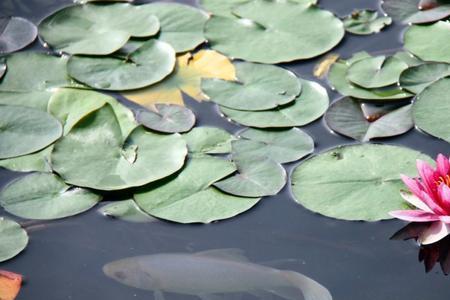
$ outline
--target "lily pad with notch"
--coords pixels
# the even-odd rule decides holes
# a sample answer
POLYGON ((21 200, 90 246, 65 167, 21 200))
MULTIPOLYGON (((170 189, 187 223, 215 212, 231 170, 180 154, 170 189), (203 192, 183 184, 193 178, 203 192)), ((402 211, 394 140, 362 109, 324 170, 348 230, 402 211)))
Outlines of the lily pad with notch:
POLYGON ((171 104, 155 104, 153 110, 140 109, 136 113, 136 118, 138 122, 147 128, 157 131, 167 133, 186 132, 192 129, 195 124, 196 119, 194 113, 190 109, 183 106, 171 104))
POLYGON ((361 35, 368 35, 380 32, 384 28, 392 23, 392 18, 385 16, 379 16, 378 11, 368 10, 356 10, 351 14, 343 19, 344 26, 347 32, 354 34, 361 35))
POLYGON ((8 54, 19 50, 27 46, 33 42, 37 38, 38 31, 35 25, 31 22, 26 19, 19 17, 0 17, 0 54, 8 54))

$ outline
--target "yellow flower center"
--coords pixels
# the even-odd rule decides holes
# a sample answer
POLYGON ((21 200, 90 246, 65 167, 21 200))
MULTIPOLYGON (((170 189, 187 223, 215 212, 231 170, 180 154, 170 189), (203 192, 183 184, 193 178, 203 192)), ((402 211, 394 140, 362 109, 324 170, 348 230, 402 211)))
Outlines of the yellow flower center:
POLYGON ((439 177, 439 178, 436 182, 437 186, 439 186, 443 183, 448 186, 450 187, 450 175, 445 175, 447 176, 442 177, 444 176, 439 177))

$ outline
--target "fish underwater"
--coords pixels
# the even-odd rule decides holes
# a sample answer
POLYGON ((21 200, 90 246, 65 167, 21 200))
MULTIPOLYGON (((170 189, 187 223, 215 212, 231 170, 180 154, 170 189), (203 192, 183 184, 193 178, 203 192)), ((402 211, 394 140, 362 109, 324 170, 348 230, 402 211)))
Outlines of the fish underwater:
POLYGON ((203 300, 230 299, 230 294, 243 293, 249 294, 258 299, 272 299, 276 295, 278 299, 295 300, 331 300, 332 296, 328 290, 317 282, 297 272, 277 269, 253 263, 246 258, 239 249, 218 249, 194 253, 171 253, 132 257, 119 260, 107 264, 102 268, 105 275, 125 285, 144 290, 153 291, 155 300, 166 300, 164 293, 172 293, 195 296, 203 300))

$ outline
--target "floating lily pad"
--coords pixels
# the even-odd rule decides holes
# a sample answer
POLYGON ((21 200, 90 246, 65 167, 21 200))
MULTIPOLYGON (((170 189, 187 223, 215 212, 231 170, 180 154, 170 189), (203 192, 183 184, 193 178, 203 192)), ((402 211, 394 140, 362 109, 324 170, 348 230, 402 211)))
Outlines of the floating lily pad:
POLYGON ((161 28, 158 39, 171 45, 177 53, 184 52, 192 50, 205 41, 203 30, 205 24, 208 18, 208 15, 202 11, 194 7, 177 3, 166 3, 158 2, 140 6, 142 10, 151 15, 155 15, 160 21, 161 28))
POLYGON ((415 94, 419 94, 428 86, 438 80, 444 77, 450 76, 450 65, 443 63, 427 63, 420 65, 409 68, 403 72, 400 77, 400 84, 402 88, 411 92, 415 94))
POLYGON ((67 66, 69 74, 75 79, 90 86, 98 89, 111 90, 128 90, 135 89, 150 85, 160 81, 172 72, 175 66, 175 53, 173 49, 169 44, 155 40, 150 40, 136 50, 125 57, 105 57, 83 56, 74 56, 70 58, 67 66))
POLYGON ((382 7, 386 13, 394 19, 405 24, 416 23, 428 23, 440 20, 450 16, 450 3, 445 0, 384 0, 382 3, 382 7))
POLYGON ((146 187, 134 195, 134 199, 143 210, 156 217, 180 223, 209 223, 213 221, 230 218, 235 216, 253 207, 260 199, 258 198, 249 198, 237 197, 223 193, 211 186, 215 182, 223 178, 232 173, 236 170, 234 164, 226 160, 218 158, 205 156, 207 157, 195 158, 191 159, 180 173, 171 180, 153 184, 146 187))
POLYGON ((2 241, 0 244, 0 262, 8 260, 14 257, 24 250, 28 243, 28 236, 25 230, 21 228, 19 224, 11 220, 0 218, 0 240, 2 241))
POLYGON ((108 204, 103 206, 99 210, 99 212, 106 216, 116 218, 125 221, 136 223, 148 223, 157 221, 157 219, 149 215, 141 210, 137 205, 133 199, 129 199, 131 200, 126 200, 114 202, 108 204))
POLYGON ((394 57, 395 57, 401 60, 406 63, 409 67, 412 67, 420 65, 424 63, 424 62, 410 53, 406 51, 401 51, 396 53, 395 53, 394 57))
POLYGON ((237 110, 221 107, 221 111, 232 120, 243 125, 252 127, 263 128, 288 127, 302 126, 314 121, 324 114, 329 104, 329 98, 326 90, 319 84, 311 81, 301 80, 302 86, 302 93, 298 96, 294 102, 272 110, 262 111, 247 111, 237 110))
POLYGON ((8 106, 0 105, 0 113, 1 117, 0 122, 0 159, 16 157, 35 152, 44 148, 56 141, 62 134, 62 126, 55 118, 48 114, 39 110, 25 107, 15 106, 8 106))
POLYGON ((352 64, 347 71, 347 79, 353 83, 367 89, 385 87, 397 83, 399 80, 400 75, 404 70, 408 68, 407 64, 394 56, 389 57, 383 56, 379 56, 362 59, 352 64))
POLYGON ((325 119, 328 125, 333 131, 360 141, 368 141, 374 138, 388 137, 402 134, 413 128, 414 124, 412 119, 411 104, 401 107, 389 105, 384 105, 384 107, 372 107, 375 111, 370 115, 364 114, 364 106, 368 106, 371 104, 364 104, 349 97, 345 97, 333 103, 330 107, 325 115, 325 119))
POLYGON ((29 21, 23 18, 17 17, 0 17, 0 54, 5 54, 14 52, 23 48, 29 45, 36 39, 37 35, 37 29, 35 25, 29 21))
POLYGON ((214 183, 214 186, 229 194, 245 197, 259 197, 275 195, 283 188, 286 183, 286 172, 282 166, 269 158, 261 159, 242 154, 237 157, 232 156, 237 168, 237 174, 214 183))
POLYGON ((322 10, 315 6, 303 5, 287 1, 270 1, 258 0, 234 7, 232 17, 217 16, 213 15, 205 25, 205 35, 213 49, 232 57, 254 62, 268 63, 270 64, 311 58, 324 53, 335 47, 342 39, 345 32, 342 22, 330 12, 322 10))
POLYGON ((232 142, 233 153, 233 157, 238 157, 242 155, 260 159, 271 159, 279 163, 286 163, 296 161, 313 152, 314 148, 314 141, 308 134, 301 130, 296 128, 277 130, 263 130, 250 128, 243 131, 238 135, 242 138, 232 142))
POLYGON ((154 109, 152 110, 146 110, 142 109, 137 112, 136 118, 139 123, 148 128, 156 131, 168 133, 183 132, 189 131, 195 124, 195 115, 191 110, 183 106, 168 104, 155 104, 154 109))
POLYGON ((444 78, 437 81, 424 89, 424 91, 417 96, 413 106, 413 115, 415 123, 420 129, 434 136, 444 140, 450 143, 450 124, 449 120, 450 112, 450 78, 444 78))
POLYGON ((54 90, 59 87, 80 86, 72 81, 68 75, 66 70, 67 58, 48 55, 43 53, 31 52, 21 52, 7 56, 7 60, 8 70, 0 83, 0 104, 35 107, 43 110, 47 110, 47 104, 54 90))
POLYGON ((450 39, 450 23, 444 21, 440 21, 430 25, 414 25, 408 28, 404 36, 404 47, 413 54, 425 61, 442 62, 450 63, 450 45, 446 41, 450 39))
POLYGON ((233 81, 229 81, 218 79, 203 79, 201 87, 203 92, 214 102, 222 106, 234 109, 256 111, 272 109, 276 107, 293 101, 301 92, 301 83, 292 72, 276 66, 259 64, 244 62, 235 63, 237 80, 233 81))
POLYGON ((132 37, 147 37, 155 35, 159 30, 159 22, 157 17, 148 13, 140 6, 133 6, 129 4, 117 3, 112 3, 105 5, 90 4, 70 6, 60 10, 43 20, 39 26, 39 33, 43 40, 56 50, 73 54, 102 55, 111 54, 123 46, 132 37))
POLYGON ((148 132, 141 127, 135 128, 127 139, 123 138, 117 118, 110 105, 107 104, 101 108, 87 115, 76 124, 69 133, 55 144, 51 157, 52 167, 62 177, 64 181, 70 184, 102 190, 116 190, 143 185, 170 175, 180 169, 184 164, 184 160, 187 153, 186 144, 182 137, 178 134, 164 135, 148 132))
POLYGON ((0 160, 0 167, 10 170, 18 172, 30 172, 34 171, 39 172, 51 172, 52 170, 50 164, 50 154, 53 149, 53 146, 50 146, 38 152, 22 156, 6 159, 0 160))
POLYGON ((363 144, 335 148, 309 159, 297 167, 292 174, 292 191, 297 202, 308 209, 329 217, 346 220, 353 220, 376 221, 391 218, 388 212, 409 208, 399 195, 399 191, 405 187, 400 178, 400 174, 416 177, 416 159, 430 159, 419 152, 407 148, 387 145, 363 144))
POLYGON ((236 139, 233 135, 222 129, 213 127, 197 127, 182 136, 186 140, 188 147, 189 153, 193 155, 216 154, 225 154, 230 153, 232 149, 231 142, 236 139))
POLYGON ((392 23, 392 18, 384 16, 379 17, 377 11, 367 10, 358 10, 343 19, 344 26, 347 32, 359 35, 368 35, 380 32, 384 28, 392 23))
POLYGON ((101 197, 85 189, 68 186, 56 175, 48 173, 32 173, 32 174, 22 177, 6 186, 0 193, 0 204, 5 210, 14 215, 24 218, 46 220, 64 218, 78 214, 88 210, 97 204, 101 199, 101 197))
POLYGON ((398 87, 394 87, 377 89, 366 89, 351 83, 346 77, 348 70, 352 64, 364 59, 371 57, 370 55, 364 52, 356 53, 350 60, 340 60, 333 64, 328 74, 328 79, 331 86, 344 96, 349 96, 362 99, 371 100, 381 100, 385 101, 390 100, 395 100, 408 98, 414 96, 398 87))

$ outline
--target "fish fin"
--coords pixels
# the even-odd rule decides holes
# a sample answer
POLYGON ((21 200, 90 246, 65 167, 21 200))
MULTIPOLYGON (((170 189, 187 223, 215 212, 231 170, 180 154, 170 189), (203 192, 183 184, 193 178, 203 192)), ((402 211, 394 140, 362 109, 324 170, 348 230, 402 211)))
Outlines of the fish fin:
POLYGON ((281 287, 277 287, 269 291, 287 300, 297 300, 301 299, 308 300, 332 300, 332 297, 329 291, 323 286, 317 282, 308 277, 296 272, 290 271, 281 271, 281 272, 291 284, 291 286, 281 287))
POLYGON ((154 293, 154 299, 157 300, 165 300, 165 298, 163 292, 159 290, 155 290, 154 293))
POLYGON ((199 252, 195 253, 195 255, 208 257, 217 258, 234 261, 243 262, 249 262, 249 259, 244 255, 244 251, 240 249, 231 248, 227 248, 225 249, 216 249, 199 252))

